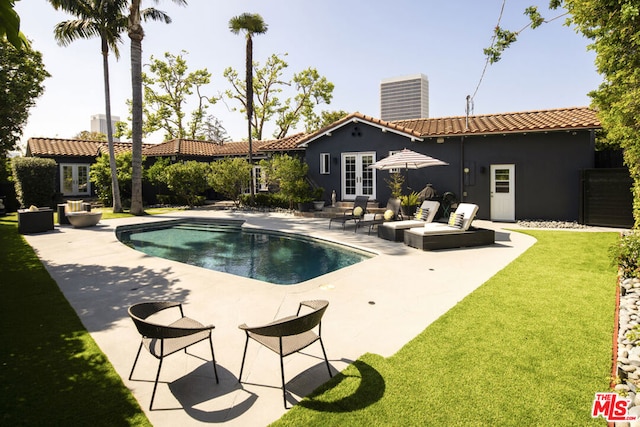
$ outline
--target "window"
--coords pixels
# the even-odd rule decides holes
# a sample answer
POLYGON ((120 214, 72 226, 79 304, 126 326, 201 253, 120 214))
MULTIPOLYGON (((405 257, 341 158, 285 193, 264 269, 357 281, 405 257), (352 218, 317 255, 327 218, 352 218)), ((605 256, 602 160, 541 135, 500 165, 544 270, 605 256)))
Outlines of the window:
POLYGON ((330 174, 330 153, 321 153, 320 156, 320 174, 330 174))
POLYGON ((254 188, 258 191, 268 191, 268 186, 265 172, 263 172, 260 166, 254 166, 253 172, 254 174, 254 188))

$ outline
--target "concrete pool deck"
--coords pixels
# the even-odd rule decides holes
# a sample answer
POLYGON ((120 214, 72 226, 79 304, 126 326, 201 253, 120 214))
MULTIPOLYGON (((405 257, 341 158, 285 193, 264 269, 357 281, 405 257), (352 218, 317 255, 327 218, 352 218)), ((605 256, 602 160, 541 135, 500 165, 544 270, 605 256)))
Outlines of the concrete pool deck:
MULTIPOLYGON (((242 385, 238 381, 245 336, 238 324, 258 325, 295 312, 301 300, 325 299, 331 302, 322 322, 322 336, 333 373, 339 372, 366 352, 390 357, 439 317, 535 243, 532 237, 505 229, 517 228, 516 224, 502 224, 476 220, 474 226, 496 229, 496 244, 491 246, 426 252, 381 239, 361 228, 356 235, 352 226, 343 231, 340 227, 329 229, 327 218, 304 218, 285 214, 230 211, 192 210, 154 216, 100 221, 97 227, 81 229, 58 225, 53 232, 25 236, 92 336, 136 398, 154 426, 224 424, 229 426, 266 425, 280 418, 287 411, 282 407, 278 355, 252 341, 249 345, 242 385), (146 255, 125 246, 116 239, 114 231, 118 225, 191 217, 245 219, 247 226, 300 234, 339 242, 376 252, 377 256, 360 263, 296 285, 276 285, 208 270, 146 255), (148 410, 158 361, 143 350, 132 381, 127 380, 141 338, 127 314, 127 308, 137 302, 157 299, 182 301, 186 315, 207 324, 214 324, 213 339, 220 383, 215 383, 208 344, 200 343, 190 348, 192 356, 179 353, 167 358, 163 364, 153 411, 148 410)), ((329 379, 319 344, 313 344, 302 353, 285 358, 285 376, 291 405, 329 379)))

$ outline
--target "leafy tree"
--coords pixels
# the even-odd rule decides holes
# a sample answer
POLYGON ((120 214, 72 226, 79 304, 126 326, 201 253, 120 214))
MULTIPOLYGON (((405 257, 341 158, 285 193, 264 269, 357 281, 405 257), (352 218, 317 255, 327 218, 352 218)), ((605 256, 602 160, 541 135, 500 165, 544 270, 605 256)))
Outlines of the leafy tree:
MULTIPOLYGON (((146 119, 143 125, 143 132, 147 134, 162 129, 165 133, 165 139, 189 138, 188 139, 204 140, 207 135, 211 135, 211 129, 221 126, 219 122, 206 114, 207 108, 219 99, 215 97, 203 95, 203 87, 211 82, 211 75, 206 68, 187 73, 188 67, 184 56, 188 53, 184 50, 177 56, 168 52, 164 54, 165 61, 151 57, 149 68, 150 74, 143 73, 144 97, 144 114, 146 119), (197 107, 191 114, 191 120, 185 123, 186 117, 185 105, 194 94, 197 107)), ((219 133, 227 132, 222 129, 219 133)))
POLYGON ((208 164, 196 161, 186 161, 188 162, 175 163, 168 166, 164 169, 164 173, 159 173, 156 177, 159 181, 164 183, 178 197, 185 201, 188 205, 192 206, 201 205, 204 201, 204 197, 200 196, 208 187, 207 178, 210 172, 210 168, 208 164))
MULTIPOLYGON (((135 215, 144 215, 142 196, 142 150, 143 116, 142 75, 142 41, 144 37, 144 32, 141 21, 146 19, 161 20, 167 23, 171 22, 170 17, 164 12, 154 9, 141 10, 141 0, 131 0, 129 11, 128 34, 131 41, 131 62, 132 84, 132 192, 130 212, 135 215)), ((172 0, 175 4, 186 5, 186 0, 172 0)))
MULTIPOLYGON (((310 132, 319 128, 325 121, 322 116, 315 113, 315 107, 323 103, 330 104, 334 85, 318 73, 315 68, 308 68, 294 75, 290 80, 283 78, 283 74, 288 65, 283 58, 273 54, 267 60, 263 67, 256 61, 253 65, 255 76, 253 87, 254 97, 256 104, 252 117, 253 125, 253 138, 262 139, 265 125, 275 117, 276 130, 273 135, 276 138, 282 138, 303 119, 306 131, 310 132), (296 95, 283 101, 278 97, 286 85, 295 88, 296 95)), ((241 105, 240 111, 246 111, 246 83, 240 79, 237 71, 230 67, 224 70, 224 75, 233 87, 225 92, 228 98, 237 100, 241 105)))
MULTIPOLYGON (((90 180, 93 184, 98 198, 105 206, 109 206, 113 200, 111 180, 110 162, 109 155, 103 153, 90 168, 90 180)), ((130 200, 131 195, 132 177, 132 152, 124 152, 117 155, 115 159, 117 170, 117 180, 119 187, 119 192, 124 200, 130 200)))
MULTIPOLYGON (((241 15, 231 18, 229 22, 229 28, 233 34, 238 34, 244 32, 246 36, 246 77, 245 81, 246 95, 246 108, 248 127, 248 153, 249 163, 253 165, 252 150, 252 126, 253 104, 253 36, 266 33, 268 28, 262 17, 258 14, 243 13, 241 15)), ((255 191, 253 177, 250 181, 250 202, 253 203, 255 191)))
POLYGON ((23 47, 31 47, 26 37, 20 31, 20 18, 14 8, 15 2, 16 0, 0 0, 0 40, 6 40, 17 49, 21 49, 23 47))
POLYGON ((251 177, 252 165, 242 158, 226 158, 211 163, 211 172, 208 178, 209 185, 217 192, 234 201, 235 205, 239 206, 244 189, 248 186, 251 177))
MULTIPOLYGON (((126 10, 127 0, 93 0, 89 1, 79 0, 48 0, 56 10, 61 9, 77 17, 77 19, 60 22, 54 29, 55 38, 61 46, 67 46, 72 42, 79 39, 88 39, 96 36, 100 38, 103 63, 103 74, 106 118, 107 123, 111 124, 111 113, 109 67, 108 55, 110 48, 119 59, 118 43, 122 41, 121 35, 126 28, 127 24, 126 10)), ((107 126, 107 137, 112 184, 113 212, 122 212, 122 208, 117 175, 113 137, 113 131, 111 126, 107 126)))
POLYGON ((29 109, 35 105, 35 101, 44 91, 43 81, 51 75, 45 70, 40 53, 25 46, 20 51, 5 39, 0 39, 0 156, 5 157, 9 151, 15 150, 19 144, 23 128, 27 121, 29 114, 29 109))
POLYGON ((321 111, 317 125, 307 130, 307 132, 313 132, 317 130, 321 129, 332 124, 350 114, 346 111, 342 110, 338 110, 330 111, 324 110, 326 111, 321 111))
POLYGON ((80 132, 74 136, 74 139, 89 141, 107 141, 107 135, 104 134, 100 132, 88 131, 85 130, 80 132))
POLYGON ((279 187, 279 191, 289 202, 289 208, 293 209, 295 202, 305 201, 305 199, 310 197, 310 186, 307 180, 307 175, 309 167, 307 164, 298 158, 285 154, 275 156, 269 160, 261 160, 260 165, 265 172, 268 183, 279 187))

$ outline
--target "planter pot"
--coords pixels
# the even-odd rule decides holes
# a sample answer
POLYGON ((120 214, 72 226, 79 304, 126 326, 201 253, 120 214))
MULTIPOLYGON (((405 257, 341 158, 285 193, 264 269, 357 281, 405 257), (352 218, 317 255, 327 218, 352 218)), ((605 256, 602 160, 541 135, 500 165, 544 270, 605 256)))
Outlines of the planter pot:
POLYGON ((320 211, 324 208, 325 204, 325 202, 323 201, 313 201, 313 206, 316 211, 320 211))
POLYGON ((311 202, 298 202, 298 210, 302 212, 306 212, 310 211, 313 207, 313 203, 311 202))
POLYGON ((414 216, 417 209, 417 205, 413 205, 415 206, 401 206, 402 213, 404 217, 410 217, 414 216))

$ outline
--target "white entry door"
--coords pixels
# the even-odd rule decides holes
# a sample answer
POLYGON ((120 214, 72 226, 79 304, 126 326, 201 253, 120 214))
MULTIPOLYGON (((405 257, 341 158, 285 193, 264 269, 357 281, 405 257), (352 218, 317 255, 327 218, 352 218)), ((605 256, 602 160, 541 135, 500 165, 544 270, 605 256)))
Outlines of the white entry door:
POLYGON ((491 221, 515 221, 515 165, 511 164, 498 164, 496 165, 491 165, 491 221))
POLYGON ((61 164, 60 177, 61 182, 60 185, 61 191, 64 196, 79 196, 90 195, 89 165, 85 164, 61 164))
POLYGON ((356 196, 369 196, 370 199, 375 199, 376 195, 375 176, 375 170, 368 167, 376 161, 374 152, 361 152, 357 153, 342 153, 342 200, 354 200, 356 196))

